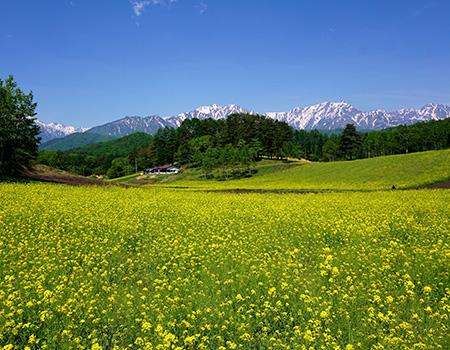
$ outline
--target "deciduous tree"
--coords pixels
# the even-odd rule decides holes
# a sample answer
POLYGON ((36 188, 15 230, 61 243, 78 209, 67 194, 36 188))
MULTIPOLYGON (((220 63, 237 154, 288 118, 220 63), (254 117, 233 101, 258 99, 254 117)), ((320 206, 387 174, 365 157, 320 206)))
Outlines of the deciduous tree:
POLYGON ((0 175, 14 176, 19 174, 29 167, 32 160, 36 158, 38 149, 39 140, 38 136, 40 132, 39 128, 35 123, 35 115, 36 103, 33 102, 33 93, 24 94, 11 75, 5 80, 0 80, 0 175))

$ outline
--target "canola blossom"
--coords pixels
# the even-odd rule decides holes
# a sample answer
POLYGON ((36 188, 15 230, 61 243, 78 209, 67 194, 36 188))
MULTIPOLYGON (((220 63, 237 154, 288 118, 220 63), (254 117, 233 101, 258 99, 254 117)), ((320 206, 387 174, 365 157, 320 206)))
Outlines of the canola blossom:
POLYGON ((450 345, 449 315, 450 307, 450 193, 445 190, 425 190, 357 193, 291 194, 240 194, 161 189, 75 187, 46 184, 0 184, 0 349, 381 349, 448 349, 450 345))

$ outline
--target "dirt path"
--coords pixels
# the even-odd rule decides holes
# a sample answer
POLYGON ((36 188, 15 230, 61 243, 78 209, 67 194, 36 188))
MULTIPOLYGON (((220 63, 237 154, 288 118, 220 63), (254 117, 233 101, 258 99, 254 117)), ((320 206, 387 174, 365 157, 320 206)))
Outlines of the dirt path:
POLYGON ((94 179, 81 177, 71 176, 60 175, 38 174, 31 174, 26 177, 32 180, 45 182, 65 184, 72 185, 88 185, 105 186, 110 185, 103 181, 94 179))
POLYGON ((87 185, 106 186, 110 184, 98 179, 79 176, 62 171, 42 166, 38 166, 24 174, 24 179, 44 182, 64 184, 71 185, 87 185))
POLYGON ((419 188, 432 188, 430 189, 437 188, 446 189, 450 189, 450 180, 447 180, 447 181, 430 184, 419 188))

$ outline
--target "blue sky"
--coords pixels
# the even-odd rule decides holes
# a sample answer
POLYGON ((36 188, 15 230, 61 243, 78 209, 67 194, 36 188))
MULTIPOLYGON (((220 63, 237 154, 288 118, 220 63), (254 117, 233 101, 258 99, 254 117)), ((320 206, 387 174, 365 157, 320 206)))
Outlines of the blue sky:
POLYGON ((328 100, 349 102, 361 111, 376 108, 392 110, 402 107, 417 107, 429 102, 450 104, 450 1, 378 0, 271 0, 0 0, 0 78, 13 73, 21 88, 34 91, 40 119, 88 127, 130 115, 172 115, 193 109, 200 105, 215 103, 225 104, 234 103, 258 111, 283 111, 328 100))

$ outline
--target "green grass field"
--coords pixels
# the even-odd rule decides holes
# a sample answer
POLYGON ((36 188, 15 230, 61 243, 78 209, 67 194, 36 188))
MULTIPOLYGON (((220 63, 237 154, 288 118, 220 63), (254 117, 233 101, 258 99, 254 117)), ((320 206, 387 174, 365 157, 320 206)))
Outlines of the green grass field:
POLYGON ((35 183, 0 183, 0 349, 338 349, 448 349, 450 345, 449 327, 450 297, 450 190, 427 189, 403 191, 356 191, 360 189, 389 188, 393 180, 397 186, 408 187, 448 178, 448 150, 349 162, 298 165, 262 162, 260 174, 252 178, 226 182, 195 180, 192 173, 164 187, 75 186, 35 183), (219 189, 225 186, 272 190, 280 188, 352 189, 352 192, 291 194, 207 192, 197 189, 219 189), (191 188, 176 188, 182 182, 191 188))
POLYGON ((181 178, 166 185, 170 185, 182 187, 220 189, 243 189, 308 190, 388 190, 394 185, 398 188, 412 188, 450 179, 450 150, 444 150, 390 156, 343 162, 317 163, 311 163, 287 166, 279 172, 277 168, 269 167, 270 171, 264 172, 251 178, 226 181, 202 180, 197 177, 181 178))
POLYGON ((111 179, 107 180, 108 182, 113 183, 120 183, 127 184, 134 181, 137 177, 141 175, 141 173, 139 172, 137 173, 136 173, 128 175, 121 177, 111 179))

